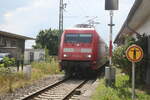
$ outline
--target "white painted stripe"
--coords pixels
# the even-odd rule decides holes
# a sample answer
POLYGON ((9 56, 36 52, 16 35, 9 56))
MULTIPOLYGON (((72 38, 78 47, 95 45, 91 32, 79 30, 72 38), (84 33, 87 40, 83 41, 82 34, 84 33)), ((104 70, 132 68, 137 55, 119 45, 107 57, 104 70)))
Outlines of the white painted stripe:
POLYGON ((63 52, 74 52, 74 49, 72 48, 65 48, 64 47, 63 52))
POLYGON ((90 48, 81 48, 81 50, 79 49, 75 50, 77 49, 71 48, 65 48, 64 47, 63 52, 75 52, 88 53, 92 53, 92 49, 90 48))
POLYGON ((81 52, 84 53, 91 53, 92 51, 92 49, 90 48, 81 48, 81 52))

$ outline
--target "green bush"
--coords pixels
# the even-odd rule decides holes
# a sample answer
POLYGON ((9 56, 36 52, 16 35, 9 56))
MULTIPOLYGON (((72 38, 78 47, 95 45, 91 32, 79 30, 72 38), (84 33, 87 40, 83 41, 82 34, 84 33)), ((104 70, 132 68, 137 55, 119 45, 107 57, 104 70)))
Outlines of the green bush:
POLYGON ((115 86, 115 88, 107 87, 105 85, 105 79, 101 79, 99 85, 96 90, 93 96, 92 95, 92 100, 129 100, 130 97, 131 99, 131 94, 128 87, 127 82, 128 84, 128 76, 118 76, 116 80, 117 80, 115 86))
MULTIPOLYGON (((91 98, 91 100, 131 100, 132 93, 131 88, 131 84, 129 82, 129 76, 127 75, 122 74, 118 74, 116 78, 116 83, 114 88, 108 87, 105 85, 105 79, 101 79, 99 80, 100 82, 98 86, 93 94, 91 98)), ((136 89, 136 100, 150 100, 150 95, 147 93, 143 91, 136 89)))
POLYGON ((129 74, 129 73, 131 69, 131 62, 129 61, 128 60, 125 55, 125 53, 126 49, 127 49, 125 45, 123 45, 118 47, 114 50, 113 55, 113 64, 118 68, 123 69, 121 70, 127 74, 129 74))
POLYGON ((131 75, 132 69, 131 65, 132 66, 131 62, 129 61, 128 60, 126 57, 125 53, 128 47, 133 44, 135 43, 135 39, 131 37, 127 36, 125 36, 125 40, 126 40, 124 45, 123 45, 116 47, 114 51, 113 52, 113 58, 112 56, 113 64, 114 66, 121 69, 122 71, 123 72, 130 76, 130 81, 131 79, 131 75))
POLYGON ((4 65, 4 64, 0 64, 0 68, 5 66, 4 65))
POLYGON ((129 75, 130 79, 130 83, 131 81, 131 79, 132 65, 130 61, 129 62, 125 55, 126 50, 130 45, 135 44, 140 46, 143 50, 144 54, 143 58, 140 62, 136 63, 135 75, 136 77, 135 76, 136 80, 135 79, 136 83, 140 84, 143 83, 141 84, 145 83, 145 78, 147 71, 147 64, 148 66, 150 59, 149 61, 148 52, 148 36, 143 35, 141 36, 137 36, 137 39, 139 40, 135 41, 132 37, 126 36, 125 38, 126 42, 125 40, 125 44, 115 48, 114 53, 113 51, 113 56, 112 58, 114 66, 118 67, 118 68, 122 69, 122 71, 128 75, 129 75))
POLYGON ((150 62, 150 58, 148 54, 149 50, 148 52, 148 36, 147 36, 144 34, 142 35, 136 38, 138 38, 138 41, 136 41, 137 46, 138 45, 143 49, 144 55, 141 61, 137 63, 136 64, 136 70, 135 68, 136 74, 136 83, 142 84, 145 83, 145 78, 147 75, 146 76, 147 70, 147 68, 150 66, 148 66, 150 62))
POLYGON ((15 64, 15 58, 4 57, 3 60, 3 64, 5 64, 1 66, 7 67, 16 65, 15 64))

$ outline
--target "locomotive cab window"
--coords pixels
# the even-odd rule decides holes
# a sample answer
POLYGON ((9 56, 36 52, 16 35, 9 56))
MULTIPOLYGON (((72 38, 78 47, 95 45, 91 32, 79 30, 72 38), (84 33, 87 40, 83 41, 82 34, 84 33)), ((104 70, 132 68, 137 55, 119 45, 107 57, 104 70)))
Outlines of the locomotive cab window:
POLYGON ((92 41, 92 34, 88 33, 89 34, 79 34, 73 33, 75 34, 71 33, 68 33, 70 34, 65 34, 65 42, 70 43, 91 43, 92 41))

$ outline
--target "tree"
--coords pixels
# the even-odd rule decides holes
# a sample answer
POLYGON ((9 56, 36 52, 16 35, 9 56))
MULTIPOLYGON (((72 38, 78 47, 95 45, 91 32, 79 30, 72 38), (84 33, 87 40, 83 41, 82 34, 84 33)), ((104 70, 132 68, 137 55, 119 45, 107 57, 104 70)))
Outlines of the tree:
POLYGON ((59 30, 53 29, 55 30, 51 30, 51 28, 49 29, 41 30, 37 36, 36 39, 36 45, 35 45, 32 47, 36 49, 40 48, 45 49, 45 48, 49 50, 48 51, 49 55, 57 55, 58 49, 58 44, 59 46, 58 41, 59 30))
POLYGON ((139 45, 143 50, 144 54, 143 59, 139 62, 136 63, 135 74, 136 77, 135 78, 136 83, 145 83, 145 79, 147 70, 147 65, 149 64, 148 49, 148 35, 147 37, 144 33, 143 35, 137 35, 137 41, 135 41, 132 37, 126 36, 125 39, 126 40, 125 44, 120 46, 116 48, 115 49, 113 53, 113 62, 114 66, 115 66, 121 69, 122 71, 128 75, 129 75, 131 81, 131 78, 132 66, 130 61, 128 61, 125 55, 125 52, 128 47, 133 44, 139 45))
POLYGON ((132 71, 131 62, 129 61, 128 60, 126 57, 125 53, 128 47, 133 44, 135 43, 135 39, 129 36, 125 36, 125 40, 126 40, 124 45, 118 46, 120 47, 116 47, 113 53, 113 57, 112 58, 114 66, 115 66, 121 69, 122 71, 123 72, 127 74, 128 75, 129 75, 131 81, 131 73, 132 71))
POLYGON ((148 51, 149 53, 148 48, 148 36, 145 35, 145 33, 142 35, 137 37, 138 41, 136 41, 136 44, 140 46, 143 50, 144 54, 142 60, 136 64, 136 70, 135 68, 136 74, 136 78, 138 81, 136 82, 141 83, 145 83, 145 80, 147 76, 146 73, 147 75, 147 69, 149 66, 148 67, 149 63, 150 59, 149 61, 148 51))

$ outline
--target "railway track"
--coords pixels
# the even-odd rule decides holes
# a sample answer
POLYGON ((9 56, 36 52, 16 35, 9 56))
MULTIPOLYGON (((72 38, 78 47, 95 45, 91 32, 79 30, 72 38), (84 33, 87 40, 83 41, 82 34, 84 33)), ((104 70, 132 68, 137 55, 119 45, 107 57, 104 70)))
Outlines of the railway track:
POLYGON ((58 82, 52 85, 48 86, 33 93, 21 99, 22 100, 69 100, 74 94, 77 89, 82 87, 88 80, 77 80, 65 79, 63 80, 58 82))

